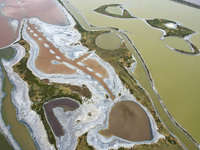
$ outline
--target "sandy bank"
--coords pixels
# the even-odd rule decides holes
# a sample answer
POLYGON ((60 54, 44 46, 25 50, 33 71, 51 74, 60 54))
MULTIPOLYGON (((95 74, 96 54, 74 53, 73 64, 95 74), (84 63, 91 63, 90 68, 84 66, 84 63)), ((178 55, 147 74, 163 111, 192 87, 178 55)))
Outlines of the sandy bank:
POLYGON ((28 95, 28 87, 27 83, 22 80, 15 72, 13 72, 12 66, 16 64, 25 54, 25 51, 23 47, 18 44, 14 45, 13 48, 15 48, 17 52, 15 58, 10 61, 3 61, 3 64, 10 80, 13 84, 15 88, 14 89, 11 94, 12 96, 12 101, 17 111, 17 117, 19 121, 20 122, 26 125, 29 130, 31 133, 31 135, 36 145, 39 149, 54 149, 54 147, 53 146, 49 144, 44 127, 38 115, 32 110, 31 109, 31 102, 28 95))
POLYGON ((1 110, 2 106, 2 100, 5 95, 2 90, 3 88, 3 76, 4 76, 2 71, 0 67, 0 97, 1 95, 0 100, 0 131, 8 140, 13 147, 14 149, 19 150, 20 150, 20 147, 19 146, 13 137, 10 131, 10 126, 8 126, 4 123, 4 119, 3 121, 1 110))

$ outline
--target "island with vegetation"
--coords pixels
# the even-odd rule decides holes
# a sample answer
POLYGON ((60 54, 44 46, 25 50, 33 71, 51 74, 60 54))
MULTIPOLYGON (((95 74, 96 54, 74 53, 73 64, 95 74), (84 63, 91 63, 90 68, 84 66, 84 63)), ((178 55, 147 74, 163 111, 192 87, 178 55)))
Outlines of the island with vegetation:
POLYGON ((123 9, 123 5, 119 4, 107 4, 109 5, 105 5, 98 7, 100 8, 95 9, 94 11, 99 13, 102 14, 113 17, 120 18, 137 18, 133 16, 124 8, 123 9), (118 13, 109 12, 108 9, 111 8, 118 9, 122 11, 120 15, 120 13, 116 14, 118 13))
POLYGON ((154 19, 152 20, 146 20, 147 23, 151 26, 155 28, 160 29, 163 31, 162 40, 168 37, 178 37, 185 40, 191 48, 191 50, 190 52, 182 50, 183 49, 172 48, 174 47, 170 48, 176 51, 184 54, 193 55, 199 54, 199 49, 190 41, 188 37, 195 33, 196 32, 188 28, 181 25, 174 21, 163 19, 154 19))
POLYGON ((153 27, 158 28, 164 30, 166 34, 165 33, 164 37, 171 36, 176 36, 184 38, 184 37, 194 33, 196 32, 190 29, 177 24, 176 22, 170 20, 162 19, 154 19, 152 20, 146 20, 148 24, 152 26, 153 27))

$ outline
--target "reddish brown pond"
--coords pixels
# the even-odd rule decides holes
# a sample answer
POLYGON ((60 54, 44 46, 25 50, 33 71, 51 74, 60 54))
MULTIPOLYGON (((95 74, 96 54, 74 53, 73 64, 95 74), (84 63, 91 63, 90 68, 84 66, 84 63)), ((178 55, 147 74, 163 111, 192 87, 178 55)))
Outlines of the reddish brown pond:
POLYGON ((109 125, 108 129, 102 130, 100 130, 100 134, 101 134, 107 137, 111 137, 113 135, 117 136, 126 140, 133 141, 143 141, 150 140, 152 139, 151 130, 149 119, 146 113, 137 103, 130 101, 122 101, 115 104, 110 113, 109 120, 109 125))
POLYGON ((11 26, 9 24, 10 19, 8 17, 2 16, 0 13, 0 48, 3 47, 7 46, 8 45, 14 41, 17 37, 16 30, 15 32, 13 28, 11 28, 11 26))
MULTIPOLYGON (((5 2, 5 6, 3 7, 1 11, 3 12, 5 16, 3 18, 0 14, 0 38, 0 48, 8 45, 12 43, 16 38, 16 33, 11 30, 9 24, 9 18, 18 19, 20 23, 23 18, 29 18, 36 17, 47 23, 59 25, 67 25, 68 21, 66 17, 63 12, 56 3, 55 0, 19 0, 21 1, 15 0, 7 0, 3 2, 5 2)), ((2 1, 0 1, 1 5, 2 1)))
POLYGON ((73 100, 66 98, 61 98, 59 99, 53 100, 45 104, 44 104, 43 108, 44 106, 45 113, 47 117, 48 122, 49 122, 52 129, 56 136, 60 137, 60 136, 64 135, 64 131, 61 125, 58 120, 53 111, 53 109, 57 107, 62 107, 66 113, 66 111, 72 111, 78 108, 79 107, 79 103, 73 100))
POLYGON ((108 74, 105 68, 99 64, 96 60, 88 58, 87 60, 84 60, 84 58, 88 57, 89 53, 87 53, 80 57, 74 60, 69 59, 65 57, 64 53, 61 53, 58 48, 55 47, 52 43, 48 41, 44 35, 40 32, 39 31, 40 27, 36 25, 28 23, 27 24, 27 30, 26 30, 30 37, 38 44, 39 48, 39 54, 36 59, 35 62, 36 68, 43 72, 48 73, 58 73, 71 74, 75 74, 77 70, 69 67, 63 64, 63 62, 67 63, 81 70, 92 77, 96 80, 106 89, 109 94, 111 99, 113 100, 116 98, 108 87, 108 85, 104 82, 104 78, 108 77, 108 74), (54 64, 53 65, 52 60, 56 60, 61 63, 59 64, 54 64), (81 61, 85 64, 85 66, 81 66, 77 63, 81 61), (48 47, 45 47, 44 43, 48 45, 48 47), (55 53, 51 53, 50 51, 51 50, 55 53))

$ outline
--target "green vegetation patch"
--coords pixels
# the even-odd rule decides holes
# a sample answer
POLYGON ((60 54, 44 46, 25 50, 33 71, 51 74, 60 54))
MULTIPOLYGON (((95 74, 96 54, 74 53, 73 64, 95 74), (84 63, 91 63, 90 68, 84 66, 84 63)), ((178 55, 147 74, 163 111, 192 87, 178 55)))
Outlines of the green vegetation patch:
MULTIPOLYGON (((129 73, 125 67, 126 66, 130 66, 130 64, 135 60, 132 60, 132 54, 127 48, 124 42, 122 42, 120 48, 110 51, 112 50, 103 49, 99 47, 95 44, 95 40, 98 35, 104 33, 109 32, 107 31, 87 31, 82 28, 78 22, 77 23, 76 27, 82 35, 82 41, 81 39, 82 44, 91 50, 95 50, 97 55, 102 59, 107 62, 111 64, 114 67, 115 71, 123 83, 143 106, 145 106, 153 116, 159 130, 157 130, 167 138, 163 140, 168 144, 166 145, 168 149, 174 149, 174 144, 176 144, 179 149, 183 149, 182 148, 176 138, 172 137, 170 133, 168 131, 164 126, 156 114, 149 98, 145 91, 139 86, 134 78, 129 73)), ((158 149, 162 149, 162 145, 158 141, 157 145, 158 149)), ((139 146, 146 146, 143 144, 139 146)))
POLYGON ((82 33, 82 37, 81 41, 83 45, 90 49, 90 51, 92 50, 96 50, 96 52, 101 58, 102 59, 107 62, 111 63, 112 62, 108 60, 115 60, 124 66, 128 67, 132 66, 130 65, 135 62, 132 57, 132 53, 128 50, 127 49, 124 42, 121 43, 120 48, 111 51, 108 49, 103 49, 99 47, 95 44, 96 37, 103 33, 111 33, 107 31, 87 31, 83 29, 80 25, 76 25, 76 27, 74 27, 82 33))
POLYGON ((94 148, 92 146, 88 145, 87 140, 87 133, 85 133, 85 134, 79 137, 78 139, 78 143, 76 149, 77 150, 94 150, 94 148))
MULTIPOLYGON (((121 147, 121 148, 118 149, 121 150, 181 150, 184 149, 177 144, 172 142, 174 142, 173 140, 171 141, 167 139, 168 140, 162 139, 161 139, 156 143, 152 144, 148 144, 136 145, 132 148, 129 149, 121 147)), ((172 138, 172 136, 168 137, 171 138, 172 138)))
POLYGON ((30 45, 25 40, 21 39, 19 42, 25 49, 26 51, 26 55, 20 60, 21 61, 14 66, 13 67, 14 71, 25 81, 26 81, 28 85, 29 91, 28 93, 31 101, 33 102, 31 107, 40 117, 43 123, 47 133, 50 143, 55 145, 56 147, 56 141, 52 131, 47 121, 44 113, 43 106, 44 103, 56 98, 65 97, 69 97, 74 99, 82 103, 82 98, 81 100, 80 96, 83 96, 87 98, 91 98, 91 93, 88 88, 84 85, 80 87, 74 85, 66 84, 54 83, 50 83, 48 79, 41 80, 37 77, 33 75, 31 71, 27 68, 27 63, 29 56, 30 56, 28 52, 30 49, 30 45))
POLYGON ((105 5, 101 6, 94 10, 95 11, 101 14, 102 14, 118 18, 137 18, 133 16, 125 9, 119 4, 107 4, 109 5, 105 5), (111 13, 105 10, 109 7, 121 7, 119 8, 123 9, 123 14, 122 15, 116 14, 111 13))
POLYGON ((177 28, 173 29, 166 26, 165 24, 170 23, 176 24, 176 22, 168 20, 162 19, 154 19, 152 20, 146 20, 148 24, 149 24, 153 27, 161 29, 165 31, 166 33, 165 37, 170 36, 176 36, 184 38, 184 37, 194 33, 196 32, 188 28, 178 25, 177 24, 177 28))

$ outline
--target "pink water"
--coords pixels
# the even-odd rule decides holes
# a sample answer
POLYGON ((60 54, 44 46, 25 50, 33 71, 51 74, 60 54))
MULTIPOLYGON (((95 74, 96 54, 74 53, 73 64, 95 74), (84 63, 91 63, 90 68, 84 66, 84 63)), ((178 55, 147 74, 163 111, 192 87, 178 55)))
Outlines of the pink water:
POLYGON ((11 28, 9 24, 9 18, 6 17, 1 15, 0 13, 0 48, 3 47, 4 47, 11 43, 15 40, 17 36, 16 35, 16 31, 15 33, 14 29, 11 28))
MULTIPOLYGON (((11 18, 19 20, 20 23, 23 18, 29 18, 36 17, 47 23, 58 25, 67 25, 68 21, 63 12, 59 7, 54 0, 20 0, 22 1, 14 0, 8 0, 4 1, 5 5, 1 10, 2 13, 3 11, 3 15, 0 14, 0 48, 6 46, 10 44, 16 39, 17 35, 18 32, 13 31, 13 30, 9 24, 9 19, 11 18)), ((4 0, 0 0, 0 5, 3 1, 4 0)))

